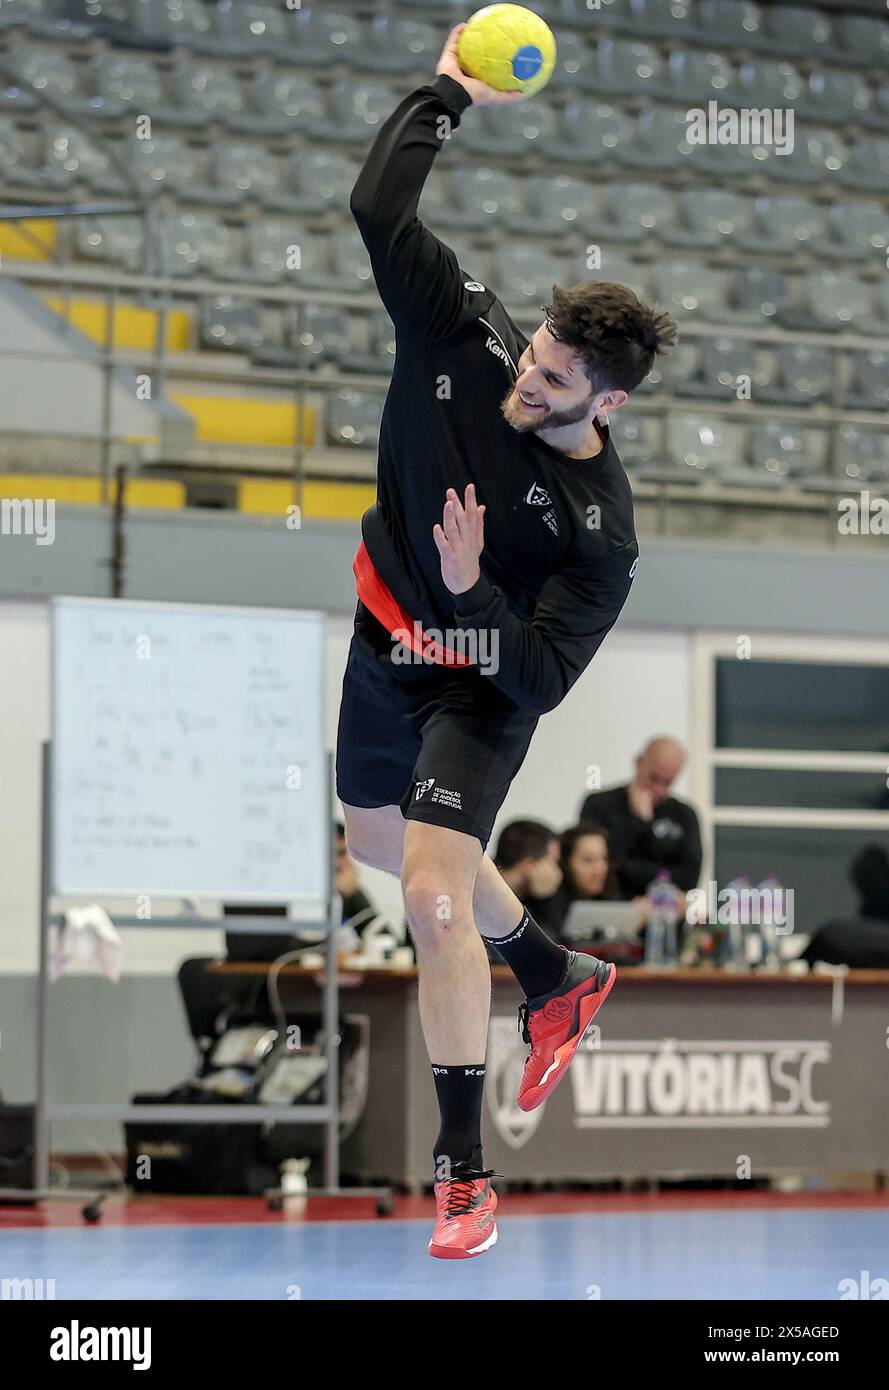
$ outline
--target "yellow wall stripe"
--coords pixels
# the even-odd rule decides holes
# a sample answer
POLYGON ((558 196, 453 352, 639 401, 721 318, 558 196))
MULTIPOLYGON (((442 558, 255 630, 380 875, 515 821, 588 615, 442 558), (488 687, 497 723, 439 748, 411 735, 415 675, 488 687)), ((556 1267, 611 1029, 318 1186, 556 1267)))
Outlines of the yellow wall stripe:
MULTIPOLYGON (((118 302, 113 311, 113 348, 120 350, 138 350, 153 352, 156 347, 159 315, 157 310, 118 302)), ((109 306, 103 301, 76 297, 66 301, 61 295, 42 295, 43 302, 53 311, 100 346, 104 346, 106 342, 109 306)), ((167 312, 165 323, 166 351, 187 351, 191 341, 191 312, 186 309, 174 309, 167 312)))
POLYGON ((43 262, 48 260, 56 243, 57 227, 53 220, 45 219, 28 220, 19 223, 5 222, 0 224, 0 258, 22 261, 34 261, 43 262), (36 247, 30 237, 38 238, 40 245, 36 247), (23 235, 26 230, 31 236, 23 235))
MULTIPOLYGON (((241 444, 253 444, 259 446, 293 447, 297 441, 298 412, 296 402, 238 397, 209 396, 170 392, 170 398, 194 417, 198 440, 206 442, 241 444)), ((311 407, 307 407, 302 422, 302 444, 309 445, 313 442, 314 413, 311 407)))
MULTIPOLYGON (((64 475, 42 475, 18 473, 0 475, 0 496, 11 498, 51 499, 61 504, 97 505, 102 502, 101 481, 98 477, 80 477, 64 475)), ((182 483, 168 480, 134 479, 127 482, 125 490, 125 505, 137 508, 175 509, 185 506, 186 489, 182 483)), ((112 478, 109 491, 111 501, 116 497, 116 480, 112 478)))

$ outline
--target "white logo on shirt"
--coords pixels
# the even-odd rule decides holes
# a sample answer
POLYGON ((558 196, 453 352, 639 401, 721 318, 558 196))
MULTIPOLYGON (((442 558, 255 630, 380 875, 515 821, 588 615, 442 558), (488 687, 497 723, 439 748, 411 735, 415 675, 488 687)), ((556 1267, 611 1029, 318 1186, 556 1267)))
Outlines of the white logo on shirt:
POLYGON ((539 485, 535 483, 531 487, 525 498, 526 503, 530 505, 545 506, 552 506, 552 500, 546 491, 539 485))
POLYGON ((485 286, 478 282, 474 281, 465 282, 464 289, 475 292, 484 292, 485 286))
POLYGON ((485 347, 509 366, 510 364, 508 355, 503 347, 498 343, 494 337, 489 336, 486 341, 485 347))
POLYGON ((416 788, 416 799, 418 802, 433 785, 435 780, 433 777, 417 783, 416 788))
POLYGON ((629 572, 629 576, 632 580, 636 572, 638 564, 638 556, 634 560, 629 572))

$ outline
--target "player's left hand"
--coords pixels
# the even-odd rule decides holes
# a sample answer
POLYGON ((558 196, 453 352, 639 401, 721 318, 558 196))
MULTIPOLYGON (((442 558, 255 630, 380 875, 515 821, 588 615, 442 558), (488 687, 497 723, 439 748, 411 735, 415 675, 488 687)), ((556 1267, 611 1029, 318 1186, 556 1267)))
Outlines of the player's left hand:
POLYGON ((479 558, 484 547, 483 522, 485 507, 478 505, 474 483, 466 487, 463 504, 454 488, 447 489, 442 525, 436 524, 433 529, 433 536, 440 555, 443 581, 451 593, 458 594, 470 589, 480 578, 479 558))

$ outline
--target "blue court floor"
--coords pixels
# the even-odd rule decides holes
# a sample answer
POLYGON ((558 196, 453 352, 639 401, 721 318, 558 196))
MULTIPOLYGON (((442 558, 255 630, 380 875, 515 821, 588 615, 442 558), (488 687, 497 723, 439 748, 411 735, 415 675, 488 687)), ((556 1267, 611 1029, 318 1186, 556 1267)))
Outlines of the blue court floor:
POLYGON ((499 1243, 493 1251, 472 1261, 437 1261, 425 1254, 431 1227, 428 1220, 380 1220, 298 1224, 0 1229, 0 1278, 54 1279, 56 1299, 372 1299, 376 1300, 459 1299, 562 1300, 613 1299, 839 1299, 841 1280, 889 1279, 889 1210, 712 1210, 499 1218, 499 1243))

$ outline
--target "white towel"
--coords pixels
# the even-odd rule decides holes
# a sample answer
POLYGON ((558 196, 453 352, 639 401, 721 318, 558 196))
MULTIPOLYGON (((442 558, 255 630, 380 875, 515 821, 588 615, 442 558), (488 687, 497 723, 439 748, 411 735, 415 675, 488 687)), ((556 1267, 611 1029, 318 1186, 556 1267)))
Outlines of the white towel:
POLYGON ((94 904, 83 908, 70 908, 65 912, 63 922, 58 930, 50 964, 50 979, 55 982, 75 960, 79 960, 98 970, 113 983, 119 982, 122 965, 122 941, 106 910, 98 905, 94 904))

